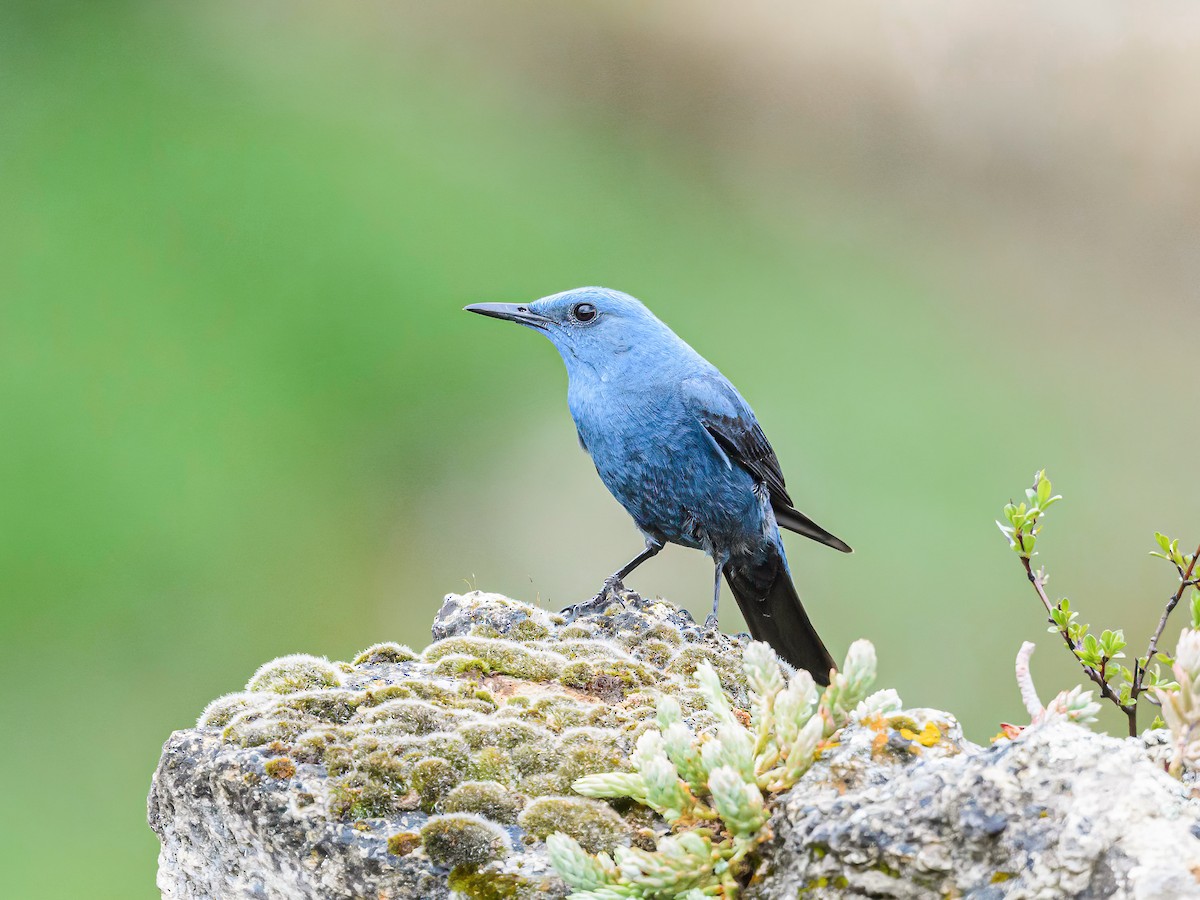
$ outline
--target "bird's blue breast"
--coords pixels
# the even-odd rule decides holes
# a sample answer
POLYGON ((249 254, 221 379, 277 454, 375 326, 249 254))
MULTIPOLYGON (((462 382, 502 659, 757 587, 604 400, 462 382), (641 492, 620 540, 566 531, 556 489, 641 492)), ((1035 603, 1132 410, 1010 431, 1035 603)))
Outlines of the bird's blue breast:
POLYGON ((762 539, 767 506, 748 472, 730 462, 709 437, 699 420, 685 407, 677 387, 670 384, 642 385, 637 389, 608 389, 607 385, 572 386, 569 396, 570 409, 582 440, 606 486, 631 515, 642 531, 659 539, 718 553, 762 539))

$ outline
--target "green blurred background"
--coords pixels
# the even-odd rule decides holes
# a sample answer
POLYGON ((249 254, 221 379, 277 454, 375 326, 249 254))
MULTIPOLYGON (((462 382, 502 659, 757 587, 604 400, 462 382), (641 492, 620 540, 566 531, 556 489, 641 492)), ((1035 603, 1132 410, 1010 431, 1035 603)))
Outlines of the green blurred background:
MULTIPOLYGON (((1041 544, 1055 594, 1067 593, 1098 626, 1121 626, 1142 646, 1173 577, 1146 555, 1154 528, 1196 541, 1196 365, 1200 136, 1194 108, 1200 22, 1190 5, 1123 10, 1119 3, 841 4, 831 7, 777 3, 227 3, 4 3, 0 12, 0 693, 3 711, 0 892, 13 897, 154 898, 156 841, 144 822, 144 799, 162 741, 270 657, 299 650, 344 659, 378 639, 423 644, 442 595, 474 585, 556 608, 589 595, 640 540, 575 444, 558 356, 537 335, 460 313, 465 302, 526 299, 593 282, 637 294, 741 388, 771 436, 799 506, 858 548, 852 558, 792 540, 792 564, 814 619, 836 653, 859 635, 876 641, 883 681, 913 705, 953 709, 976 741, 1023 717, 1010 669, 1021 640, 1039 640, 1035 671, 1044 696, 1078 681, 992 520, 1044 465, 1063 494, 1041 544)), ((704 613, 711 571, 699 553, 671 548, 630 581, 704 613)), ((723 622, 741 627, 731 599, 723 622)))

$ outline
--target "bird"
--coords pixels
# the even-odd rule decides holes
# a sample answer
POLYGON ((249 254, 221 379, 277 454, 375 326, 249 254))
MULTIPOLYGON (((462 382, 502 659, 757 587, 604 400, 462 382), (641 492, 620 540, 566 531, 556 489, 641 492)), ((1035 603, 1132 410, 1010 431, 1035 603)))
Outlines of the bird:
POLYGON ((717 629, 722 575, 730 587, 754 639, 767 642, 791 667, 808 670, 818 684, 827 685, 835 663, 805 611, 794 585, 780 534, 781 527, 848 554, 852 547, 793 507, 778 459, 749 405, 727 378, 633 296, 604 287, 584 287, 550 295, 528 303, 478 303, 466 306, 466 311, 515 323, 543 333, 560 353, 568 374, 568 405, 581 447, 589 454, 603 483, 631 516, 644 539, 644 549, 608 578, 594 599, 563 612, 595 611, 624 588, 624 578, 670 543, 704 551, 716 563, 712 607, 704 627, 717 629))

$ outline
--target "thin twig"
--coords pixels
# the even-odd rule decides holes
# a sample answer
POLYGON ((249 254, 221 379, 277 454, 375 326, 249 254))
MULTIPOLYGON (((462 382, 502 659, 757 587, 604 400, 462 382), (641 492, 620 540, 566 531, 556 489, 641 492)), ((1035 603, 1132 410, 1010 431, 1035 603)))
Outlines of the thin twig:
POLYGON ((1157 652, 1158 642, 1165 628, 1168 618, 1179 602, 1189 586, 1195 586, 1197 582, 1191 579, 1197 563, 1200 558, 1200 547, 1198 547, 1186 569, 1180 571, 1180 584, 1178 589, 1170 598, 1151 639, 1145 656, 1146 662, 1146 668, 1142 667, 1140 660, 1135 660, 1136 674, 1130 693, 1132 701, 1136 703, 1137 698, 1143 690, 1143 684, 1146 671, 1157 652))
MULTIPOLYGON (((1052 604, 1044 590, 1044 587, 1040 579, 1033 571, 1030 557, 1022 555, 1021 558, 1029 580, 1034 587, 1045 607, 1048 615, 1051 615, 1056 605, 1052 604)), ((1069 646, 1074 650, 1074 645, 1065 630, 1062 633, 1069 646)), ((1053 625, 1053 620, 1051 617, 1051 622, 1053 625)))
MULTIPOLYGON (((1136 735, 1136 704, 1126 705, 1121 703, 1120 698, 1098 671, 1077 658, 1078 644, 1072 640, 1066 628, 1060 628, 1059 633, 1088 676, 1099 688, 1102 695, 1113 703, 1126 714, 1130 722, 1131 734, 1136 735)), ((1049 600, 1040 577, 1033 571, 1030 558, 1022 554, 1021 559, 1029 580, 1046 608, 1050 623, 1055 624, 1051 613, 1056 607, 1049 600)))

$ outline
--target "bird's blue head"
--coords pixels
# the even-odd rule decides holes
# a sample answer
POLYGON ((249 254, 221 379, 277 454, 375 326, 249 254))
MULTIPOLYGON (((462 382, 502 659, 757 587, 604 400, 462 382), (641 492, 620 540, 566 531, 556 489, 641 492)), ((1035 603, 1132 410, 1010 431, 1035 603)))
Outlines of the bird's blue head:
POLYGON ((584 287, 552 295, 527 304, 485 303, 466 306, 466 310, 488 316, 512 321, 543 332, 559 351, 571 375, 587 370, 603 372, 616 365, 628 354, 636 357, 644 353, 662 352, 664 341, 679 342, 678 338, 637 299, 621 292, 601 287, 584 287))

